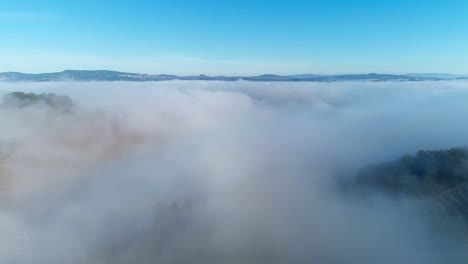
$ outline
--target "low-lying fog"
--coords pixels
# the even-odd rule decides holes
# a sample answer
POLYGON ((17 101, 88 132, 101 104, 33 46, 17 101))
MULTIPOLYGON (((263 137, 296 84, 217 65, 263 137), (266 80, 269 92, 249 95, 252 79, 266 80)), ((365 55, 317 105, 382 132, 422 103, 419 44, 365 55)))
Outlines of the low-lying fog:
POLYGON ((347 198, 338 187, 339 178, 350 180, 360 167, 392 159, 423 149, 440 149, 468 145, 468 82, 387 82, 293 83, 173 81, 169 82, 65 82, 43 83, 0 83, 0 96, 13 91, 63 94, 73 99, 76 107, 70 112, 55 111, 42 104, 25 107, 0 106, 0 263, 37 263, 41 264, 86 263, 94 264, 109 263, 366 263, 460 263, 467 258, 466 241, 449 232, 436 231, 426 216, 423 201, 409 199, 394 201, 383 197, 361 200, 347 198))

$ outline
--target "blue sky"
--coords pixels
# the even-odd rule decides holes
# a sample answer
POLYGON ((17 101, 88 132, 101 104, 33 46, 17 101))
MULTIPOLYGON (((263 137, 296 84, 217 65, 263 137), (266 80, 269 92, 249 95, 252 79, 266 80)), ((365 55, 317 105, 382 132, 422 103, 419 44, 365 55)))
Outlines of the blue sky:
POLYGON ((0 4, 0 71, 46 72, 68 69, 106 69, 150 73, 195 74, 249 74, 272 73, 284 74, 301 73, 319 73, 324 74, 378 72, 396 73, 419 72, 446 72, 468 74, 468 1, 395 0, 391 1, 376 0, 282 1, 188 1, 126 0, 102 1, 2 0, 0 4))

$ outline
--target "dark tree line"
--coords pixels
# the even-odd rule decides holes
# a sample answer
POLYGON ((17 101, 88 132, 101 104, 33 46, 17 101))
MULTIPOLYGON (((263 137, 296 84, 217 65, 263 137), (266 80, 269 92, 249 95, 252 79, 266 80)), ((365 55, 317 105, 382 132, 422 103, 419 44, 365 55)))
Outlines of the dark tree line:
POLYGON ((57 110, 67 111, 71 111, 74 104, 71 98, 67 96, 54 94, 55 93, 45 93, 37 94, 33 93, 17 92, 12 92, 4 95, 4 101, 5 105, 9 106, 20 107, 26 107, 38 104, 43 104, 57 110))
POLYGON ((455 187, 468 181, 468 148, 454 148, 446 150, 426 151, 420 151, 413 155, 406 155, 395 161, 363 168, 359 173, 357 177, 357 183, 361 185, 368 186, 390 193, 404 193, 414 195, 428 195, 445 191, 455 187))

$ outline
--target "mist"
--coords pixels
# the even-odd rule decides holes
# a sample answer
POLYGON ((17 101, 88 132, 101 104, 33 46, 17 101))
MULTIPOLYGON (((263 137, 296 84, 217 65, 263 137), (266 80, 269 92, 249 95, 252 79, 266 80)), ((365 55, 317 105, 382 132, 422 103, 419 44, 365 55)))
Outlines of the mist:
POLYGON ((410 82, 268 83, 264 82, 170 81, 166 82, 78 82, 0 83, 0 96, 13 91, 63 94, 73 99, 75 106, 71 113, 56 112, 41 104, 20 108, 0 106, 0 173, 2 177, 0 187, 0 263, 13 263, 275 263, 460 263, 467 258, 464 238, 455 226, 439 229, 427 216, 427 201, 411 198, 395 200, 380 195, 359 199, 350 198, 341 191, 339 183, 343 178, 350 181, 361 167, 393 159, 423 149, 442 149, 468 145, 468 123, 462 118, 468 114, 468 81, 410 82))

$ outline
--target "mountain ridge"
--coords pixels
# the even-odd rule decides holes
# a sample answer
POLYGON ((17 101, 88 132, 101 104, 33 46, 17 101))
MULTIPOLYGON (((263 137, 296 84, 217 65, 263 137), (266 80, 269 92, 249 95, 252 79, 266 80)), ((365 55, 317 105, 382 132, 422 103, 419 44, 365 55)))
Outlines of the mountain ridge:
POLYGON ((109 70, 65 70, 60 72, 40 73, 4 72, 0 72, 0 81, 19 82, 23 81, 30 82, 65 81, 159 81, 182 80, 226 81, 237 81, 241 80, 248 81, 290 82, 328 82, 351 81, 428 81, 468 79, 468 76, 437 73, 388 74, 373 73, 355 74, 345 74, 331 75, 309 74, 280 75, 274 74, 266 74, 250 76, 227 76, 219 75, 215 76, 203 75, 189 75, 183 76, 168 74, 147 74, 124 72, 109 70))

